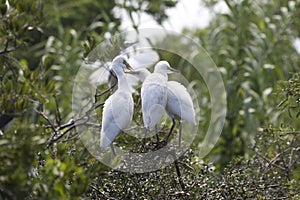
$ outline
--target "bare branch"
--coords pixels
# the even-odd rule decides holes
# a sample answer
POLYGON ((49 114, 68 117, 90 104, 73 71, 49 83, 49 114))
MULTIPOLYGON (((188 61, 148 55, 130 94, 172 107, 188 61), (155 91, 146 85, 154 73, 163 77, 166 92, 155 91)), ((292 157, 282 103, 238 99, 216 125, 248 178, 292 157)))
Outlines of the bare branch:
POLYGON ((9 53, 17 50, 16 39, 14 42, 14 46, 10 48, 8 48, 9 44, 9 40, 6 40, 5 47, 4 49, 0 51, 0 55, 3 54, 9 53))
POLYGON ((106 194, 104 194, 106 193, 100 190, 96 187, 92 185, 89 185, 89 186, 103 196, 108 199, 115 200, 117 200, 117 198, 111 197, 106 194))
POLYGON ((280 137, 286 136, 289 135, 296 135, 300 134, 300 131, 294 131, 290 132, 287 132, 283 134, 280 135, 280 137))
POLYGON ((56 117, 57 115, 56 121, 59 126, 60 124, 62 119, 60 113, 59 106, 58 105, 58 101, 56 95, 57 94, 53 94, 54 100, 55 98, 56 110, 56 117))
POLYGON ((50 127, 53 131, 53 132, 57 134, 57 132, 54 125, 50 120, 45 114, 45 113, 34 108, 35 112, 42 116, 48 123, 49 125, 50 123, 50 127))
POLYGON ((96 92, 95 96, 95 99, 107 93, 113 89, 116 85, 115 83, 114 85, 113 85, 105 90, 98 94, 96 92))

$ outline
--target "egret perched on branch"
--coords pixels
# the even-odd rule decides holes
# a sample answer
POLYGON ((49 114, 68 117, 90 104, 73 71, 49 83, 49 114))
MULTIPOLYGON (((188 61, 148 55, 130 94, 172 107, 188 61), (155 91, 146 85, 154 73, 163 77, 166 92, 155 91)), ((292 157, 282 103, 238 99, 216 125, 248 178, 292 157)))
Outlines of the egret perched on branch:
POLYGON ((154 72, 146 77, 142 85, 141 91, 142 105, 142 112, 144 125, 147 129, 152 130, 158 124, 162 117, 164 113, 167 102, 167 85, 168 75, 166 74, 176 71, 175 69, 171 68, 167 61, 160 61, 155 65, 154 72))
MULTIPOLYGON (((195 124, 195 113, 193 105, 192 99, 184 86, 179 83, 175 81, 166 81, 166 88, 161 88, 161 90, 166 89, 167 100, 164 108, 165 108, 167 112, 171 117, 173 122, 172 127, 170 131, 166 140, 167 141, 170 136, 175 125, 175 119, 182 119, 194 124, 195 124)), ((176 70, 172 69, 166 61, 161 61, 155 66, 155 70, 152 75, 147 69, 138 69, 134 71, 128 72, 138 77, 143 82, 142 90, 144 93, 144 97, 142 94, 142 101, 150 104, 152 99, 150 95, 146 96, 145 91, 150 93, 149 84, 146 88, 145 85, 146 81, 156 72, 163 72, 164 76, 163 80, 167 79, 167 72, 176 70), (146 97, 150 97, 147 100, 146 97), (143 88, 144 85, 144 90, 143 88)), ((177 160, 176 159, 176 155, 172 155, 174 156, 174 163, 181 188, 184 190, 185 187, 181 177, 181 175, 177 160)), ((151 79, 153 82, 153 88, 156 89, 160 87, 160 85, 154 85, 155 78, 151 79)), ((159 90, 155 91, 152 91, 154 96, 160 94, 159 90)), ((142 107, 143 117, 145 111, 142 107)), ((179 137, 180 139, 180 134, 179 137)))
MULTIPOLYGON (((182 119, 195 125, 196 124, 195 117, 195 112, 193 102, 191 97, 187 90, 183 85, 178 82, 174 81, 168 81, 167 84, 167 99, 166 110, 172 119, 172 125, 168 135, 166 139, 164 140, 167 142, 174 128, 175 124, 175 119, 178 119, 180 124, 182 119)), ((181 136, 181 127, 179 130, 179 144, 180 146, 181 136)))
MULTIPOLYGON (((191 97, 186 88, 180 83, 176 81, 168 81, 167 84, 167 102, 165 108, 168 114, 172 119, 172 125, 168 135, 166 139, 165 138, 166 142, 167 142, 175 126, 175 120, 176 118, 179 122, 180 126, 179 131, 179 144, 180 146, 181 136, 181 120, 184 120, 193 124, 196 124, 195 119, 195 112, 193 102, 191 97)), ((143 69, 138 69, 134 71, 128 72, 131 74, 138 77, 138 79, 139 79, 143 82, 150 73, 147 69, 141 68, 143 69)))
POLYGON ((113 151, 112 141, 119 135, 121 131, 127 128, 130 124, 132 120, 133 114, 134 104, 132 96, 125 76, 124 69, 126 68, 132 71, 132 67, 126 61, 125 57, 121 56, 117 56, 112 63, 112 69, 116 75, 118 80, 118 88, 115 93, 110 96, 105 102, 102 117, 102 124, 100 142, 100 147, 105 148, 111 146, 113 151))

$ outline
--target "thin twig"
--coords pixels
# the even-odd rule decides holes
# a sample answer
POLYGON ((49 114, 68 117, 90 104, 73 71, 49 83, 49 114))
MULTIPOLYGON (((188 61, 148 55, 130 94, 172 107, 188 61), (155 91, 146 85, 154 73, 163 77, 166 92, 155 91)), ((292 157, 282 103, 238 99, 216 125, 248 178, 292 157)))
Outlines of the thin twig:
MULTIPOLYGON (((49 119, 45 114, 44 112, 36 110, 35 108, 35 111, 45 119, 48 123, 49 124, 43 127, 47 128, 51 128, 53 132, 49 140, 49 144, 47 145, 51 145, 56 142, 57 142, 67 134, 77 127, 84 126, 86 126, 96 128, 101 128, 101 124, 93 123, 88 121, 92 118, 97 117, 97 113, 93 113, 98 107, 103 106, 105 102, 98 102, 93 103, 90 107, 90 102, 81 108, 81 112, 79 112, 84 114, 80 117, 76 119, 72 118, 66 123, 65 124, 61 124, 62 119, 61 114, 59 108, 59 103, 56 95, 54 93, 53 97, 55 101, 56 107, 56 116, 55 120, 56 124, 49 119), (84 109, 87 108, 86 112, 84 109)), ((115 85, 113 85, 113 86, 104 91, 99 94, 95 94, 95 98, 100 96, 110 91, 115 85)), ((72 137, 73 140, 73 136, 77 137, 75 133, 72 137)), ((68 137, 67 140, 69 139, 68 137)))
POLYGON ((283 134, 280 134, 280 137, 288 135, 295 135, 300 134, 300 131, 293 131, 291 132, 287 132, 283 134))
POLYGON ((38 111, 38 110, 34 108, 35 112, 42 116, 50 125, 50 126, 54 133, 58 133, 57 132, 54 125, 50 120, 45 114, 44 112, 38 111))
POLYGON ((113 89, 116 85, 117 84, 113 84, 113 85, 105 90, 98 94, 95 94, 95 99, 105 94, 113 89))
POLYGON ((178 177, 180 186, 183 191, 185 190, 185 186, 182 179, 180 170, 178 164, 177 157, 176 159, 176 154, 174 151, 171 153, 174 159, 174 166, 175 164, 176 173, 178 177))
POLYGON ((102 103, 95 104, 94 109, 98 109, 97 108, 104 105, 106 103, 104 102, 100 102, 102 103))
POLYGON ((90 187, 99 193, 103 196, 108 199, 117 200, 117 198, 111 197, 107 195, 102 191, 100 190, 96 187, 92 185, 89 185, 90 187))
POLYGON ((12 52, 17 50, 16 40, 15 42, 14 40, 14 47, 8 48, 9 42, 9 40, 6 40, 5 47, 4 49, 0 51, 0 54, 3 54, 12 52))
POLYGON ((75 128, 77 126, 72 126, 65 131, 56 137, 54 137, 50 140, 50 144, 55 143, 56 142, 69 132, 75 128))
POLYGON ((56 117, 57 115, 56 120, 57 124, 60 125, 62 119, 60 113, 59 106, 58 105, 58 101, 56 95, 57 94, 53 94, 54 100, 55 100, 56 108, 56 117))

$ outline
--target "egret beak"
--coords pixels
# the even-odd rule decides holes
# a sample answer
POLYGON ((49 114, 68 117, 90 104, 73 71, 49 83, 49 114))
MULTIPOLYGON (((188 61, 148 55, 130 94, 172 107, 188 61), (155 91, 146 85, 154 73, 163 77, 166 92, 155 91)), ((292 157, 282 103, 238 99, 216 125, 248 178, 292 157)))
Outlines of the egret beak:
POLYGON ((179 71, 171 67, 168 67, 168 71, 167 72, 168 74, 175 73, 179 73, 179 71))
POLYGON ((126 71, 125 73, 136 75, 140 73, 141 72, 132 70, 130 71, 126 71))
POLYGON ((124 63, 127 69, 132 71, 133 70, 134 70, 128 63, 126 60, 123 60, 123 65, 124 63))
POLYGON ((138 41, 133 42, 125 41, 124 44, 125 48, 127 48, 134 45, 138 43, 138 41))

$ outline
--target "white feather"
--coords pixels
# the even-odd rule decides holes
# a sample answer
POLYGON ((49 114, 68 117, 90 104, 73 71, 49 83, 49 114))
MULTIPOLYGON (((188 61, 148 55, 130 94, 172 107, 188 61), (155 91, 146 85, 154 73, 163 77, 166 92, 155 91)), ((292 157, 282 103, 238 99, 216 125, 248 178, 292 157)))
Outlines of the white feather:
POLYGON ((110 146, 114 139, 119 135, 121 131, 127 128, 130 124, 132 120, 133 114, 134 105, 131 93, 123 70, 126 67, 124 63, 125 58, 121 56, 117 56, 113 61, 112 68, 118 79, 118 88, 115 93, 110 96, 105 102, 102 117, 102 126, 100 136, 100 147, 103 148, 110 146))
POLYGON ((167 94, 167 98, 166 110, 171 117, 173 117, 187 121, 193 124, 195 124, 195 112, 193 104, 192 99, 186 88, 181 84, 179 82, 173 81, 168 81, 167 84, 167 89, 168 87, 167 94))

